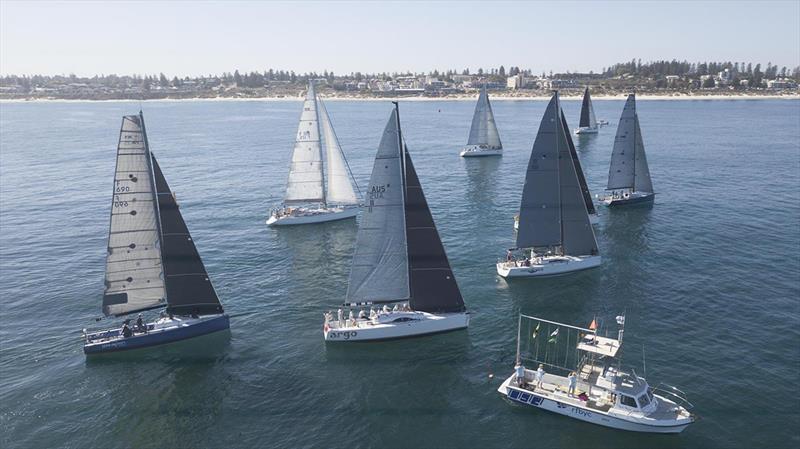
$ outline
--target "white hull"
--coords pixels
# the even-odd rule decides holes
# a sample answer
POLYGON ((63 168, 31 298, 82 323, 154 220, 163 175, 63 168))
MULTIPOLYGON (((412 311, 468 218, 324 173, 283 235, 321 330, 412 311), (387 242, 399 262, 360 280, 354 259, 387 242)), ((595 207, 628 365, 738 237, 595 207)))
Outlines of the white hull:
POLYGON ((265 223, 270 226, 278 226, 295 225, 319 223, 346 219, 355 217, 359 211, 359 207, 354 207, 323 209, 298 209, 296 213, 278 215, 274 212, 265 223))
POLYGON ((466 146, 460 153, 460 157, 474 157, 497 156, 502 156, 502 148, 485 148, 478 146, 466 146))
POLYGON ((424 312, 412 311, 405 312, 392 312, 381 314, 378 318, 355 320, 355 324, 346 320, 343 324, 338 321, 332 321, 324 324, 323 331, 324 340, 334 342, 369 341, 403 338, 450 331, 467 328, 469 323, 469 313, 432 314, 424 312))
MULTIPOLYGON (((575 397, 570 397, 564 393, 548 392, 544 391, 538 394, 529 389, 516 386, 515 375, 512 375, 500 385, 497 391, 511 402, 522 405, 542 409, 583 421, 607 427, 629 431, 652 433, 680 433, 694 421, 691 417, 678 419, 660 420, 654 419, 644 415, 618 411, 613 407, 605 411, 595 409, 588 405, 588 401, 581 401, 575 397)), ((666 399, 656 396, 657 400, 669 403, 666 399)))
POLYGON ((601 256, 598 255, 594 256, 551 256, 537 257, 527 266, 523 265, 522 261, 500 262, 496 264, 497 273, 504 278, 525 277, 538 277, 555 276, 567 274, 574 272, 597 267, 601 265, 601 256))
POLYGON ((598 126, 593 128, 591 127, 581 127, 579 128, 578 128, 574 131, 576 135, 579 134, 597 134, 599 130, 598 126))

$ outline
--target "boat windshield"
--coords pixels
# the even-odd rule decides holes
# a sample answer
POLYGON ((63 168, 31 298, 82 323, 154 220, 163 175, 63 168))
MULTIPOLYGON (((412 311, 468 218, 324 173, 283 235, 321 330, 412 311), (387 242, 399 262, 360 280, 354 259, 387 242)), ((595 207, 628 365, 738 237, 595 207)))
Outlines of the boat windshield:
POLYGON ((639 408, 644 408, 648 406, 650 404, 651 400, 651 393, 648 391, 638 397, 639 408))

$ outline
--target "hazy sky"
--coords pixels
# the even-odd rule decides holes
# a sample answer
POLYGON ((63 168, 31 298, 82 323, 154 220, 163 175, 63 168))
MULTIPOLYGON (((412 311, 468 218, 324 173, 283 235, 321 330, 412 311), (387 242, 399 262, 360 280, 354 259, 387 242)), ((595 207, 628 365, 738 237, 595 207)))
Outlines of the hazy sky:
POLYGON ((435 69, 516 66, 541 71, 598 71, 610 64, 640 57, 643 61, 663 59, 770 62, 791 68, 800 65, 800 1, 767 2, 745 1, 703 2, 464 2, 227 2, 21 2, 0 0, 0 74, 104 74, 163 73, 181 76, 275 68, 301 72, 331 70, 335 72, 426 71, 435 69))

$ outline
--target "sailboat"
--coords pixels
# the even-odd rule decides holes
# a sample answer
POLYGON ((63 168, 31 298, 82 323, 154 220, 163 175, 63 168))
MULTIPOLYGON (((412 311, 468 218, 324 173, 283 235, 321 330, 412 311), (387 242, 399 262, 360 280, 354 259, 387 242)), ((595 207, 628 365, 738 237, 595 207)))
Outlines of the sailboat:
POLYGON ((541 122, 528 165, 519 214, 519 227, 516 237, 516 247, 509 250, 505 261, 501 261, 496 264, 497 273, 503 277, 536 277, 558 275, 600 266, 601 261, 596 240, 591 225, 585 199, 586 192, 580 182, 575 160, 568 141, 569 132, 561 110, 558 92, 555 92, 547 107, 541 122), (516 250, 522 252, 521 258, 515 255, 516 250))
POLYGON ((652 204, 655 196, 645 153, 638 116, 636 112, 635 94, 629 94, 621 116, 616 135, 611 159, 607 189, 608 193, 602 201, 608 206, 615 206, 639 204, 644 205, 652 204))
POLYGON ((332 125, 326 108, 321 99, 317 97, 313 83, 310 83, 301 115, 290 167, 285 197, 282 205, 272 210, 266 224, 271 226, 309 224, 352 218, 358 214, 359 198, 356 194, 357 186, 332 125), (325 160, 323 160, 323 147, 320 137, 324 137, 325 160))
POLYGON ((474 113, 467 145, 463 149, 459 155, 462 157, 498 156, 502 155, 502 146, 485 85, 481 89, 474 113))
POLYGON ((123 118, 118 146, 105 271, 105 287, 102 303, 103 312, 107 316, 120 317, 153 309, 166 308, 158 319, 150 323, 143 322, 141 312, 135 325, 129 325, 130 319, 126 319, 122 327, 94 332, 84 331, 84 352, 88 355, 138 349, 167 344, 229 329, 229 319, 223 309, 183 218, 175 198, 154 155, 150 151, 142 112, 123 118))
POLYGON ((402 138, 398 105, 394 107, 384 131, 376 156, 356 242, 344 307, 350 310, 347 317, 340 307, 335 317, 331 312, 325 313, 323 331, 325 342, 382 340, 423 335, 466 328, 469 323, 469 316, 433 219, 409 153, 402 138), (354 307, 362 310, 355 316, 354 307), (368 314, 364 307, 371 307, 368 314))
POLYGON ((579 128, 575 129, 575 134, 594 134, 598 133, 598 124, 593 107, 588 87, 586 86, 582 102, 581 113, 579 123, 579 128))

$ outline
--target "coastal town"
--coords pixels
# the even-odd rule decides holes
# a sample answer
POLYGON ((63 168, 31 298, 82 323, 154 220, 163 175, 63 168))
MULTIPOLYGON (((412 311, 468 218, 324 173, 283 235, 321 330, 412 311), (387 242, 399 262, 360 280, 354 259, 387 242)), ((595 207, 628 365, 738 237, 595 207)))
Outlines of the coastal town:
POLYGON ((426 73, 335 74, 331 72, 298 74, 293 71, 275 70, 224 73, 220 75, 169 77, 162 73, 155 75, 97 75, 90 77, 71 75, 0 75, 0 100, 104 100, 297 98, 303 91, 308 81, 312 80, 322 94, 332 98, 359 99, 394 97, 443 98, 471 97, 483 85, 497 98, 547 97, 556 88, 566 97, 581 95, 583 87, 590 86, 595 97, 616 96, 633 90, 643 95, 672 97, 713 96, 797 96, 800 79, 800 67, 789 69, 768 63, 763 70, 761 64, 743 63, 693 63, 674 61, 660 61, 645 63, 634 60, 604 68, 599 73, 539 73, 513 66, 487 69, 434 71, 426 73))

